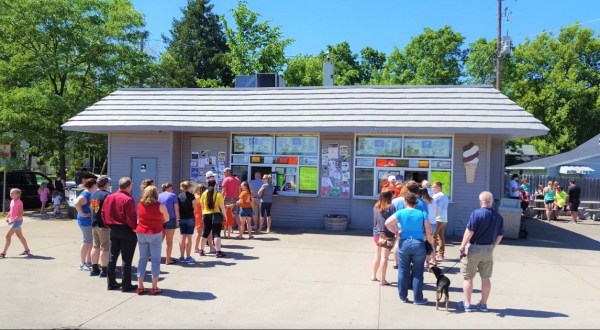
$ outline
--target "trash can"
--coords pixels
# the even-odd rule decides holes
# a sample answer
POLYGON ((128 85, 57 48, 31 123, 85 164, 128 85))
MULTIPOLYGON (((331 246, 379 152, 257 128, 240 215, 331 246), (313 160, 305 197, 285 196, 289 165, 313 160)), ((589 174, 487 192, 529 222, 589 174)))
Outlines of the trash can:
POLYGON ((324 224, 325 230, 336 231, 346 231, 349 220, 347 216, 343 215, 333 214, 328 214, 324 216, 324 224))

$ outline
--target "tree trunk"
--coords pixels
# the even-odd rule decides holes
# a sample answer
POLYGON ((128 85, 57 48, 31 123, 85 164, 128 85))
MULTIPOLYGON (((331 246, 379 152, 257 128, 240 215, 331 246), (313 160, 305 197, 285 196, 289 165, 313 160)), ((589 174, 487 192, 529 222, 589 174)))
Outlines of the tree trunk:
POLYGON ((60 127, 59 144, 59 177, 65 182, 67 181, 66 178, 66 135, 65 131, 61 128, 60 127))

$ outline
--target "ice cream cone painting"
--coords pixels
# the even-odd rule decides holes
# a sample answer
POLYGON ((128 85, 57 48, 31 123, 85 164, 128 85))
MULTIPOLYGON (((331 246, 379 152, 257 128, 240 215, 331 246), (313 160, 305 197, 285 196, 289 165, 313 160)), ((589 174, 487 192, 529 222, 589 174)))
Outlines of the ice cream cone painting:
POLYGON ((469 142, 469 143, 463 146, 463 163, 465 167, 466 173, 466 183, 473 183, 475 179, 475 174, 479 161, 479 147, 473 144, 473 142, 469 142))

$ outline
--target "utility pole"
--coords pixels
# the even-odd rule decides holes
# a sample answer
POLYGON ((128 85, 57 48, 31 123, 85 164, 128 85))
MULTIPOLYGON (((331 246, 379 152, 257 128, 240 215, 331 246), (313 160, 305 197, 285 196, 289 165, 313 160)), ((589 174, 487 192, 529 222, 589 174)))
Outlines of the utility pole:
POLYGON ((502 0, 498 0, 498 9, 497 22, 498 26, 497 31, 497 39, 496 62, 496 88, 499 92, 501 89, 501 34, 501 30, 502 10, 501 6, 502 4, 502 0))

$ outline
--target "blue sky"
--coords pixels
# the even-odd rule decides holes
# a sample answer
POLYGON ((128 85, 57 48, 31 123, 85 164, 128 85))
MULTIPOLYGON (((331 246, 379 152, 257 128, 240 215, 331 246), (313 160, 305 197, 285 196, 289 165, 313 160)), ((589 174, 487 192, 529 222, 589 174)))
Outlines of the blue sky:
MULTIPOLYGON (((280 26, 284 37, 296 40, 286 50, 286 56, 290 57, 300 54, 317 54, 328 45, 347 41, 355 53, 368 46, 388 54, 396 47, 403 49, 411 38, 422 33, 424 28, 439 29, 446 25, 465 36, 465 46, 483 36, 490 41, 497 36, 497 0, 308 0, 248 0, 248 7, 261 15, 260 21, 268 20, 272 26, 280 26)), ((600 0, 503 0, 502 8, 508 7, 510 14, 509 20, 502 19, 502 35, 509 34, 516 45, 527 38, 533 38, 544 30, 558 35, 560 28, 580 22, 582 27, 587 27, 600 34, 600 0)), ((174 18, 181 18, 181 9, 187 5, 187 0, 133 0, 134 7, 145 16, 146 27, 150 31, 149 50, 155 55, 164 49, 160 34, 168 35, 174 18)), ((232 20, 230 12, 237 4, 237 0, 212 0, 213 12, 232 20)))

